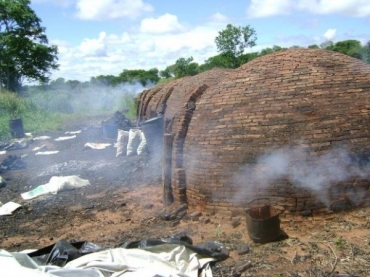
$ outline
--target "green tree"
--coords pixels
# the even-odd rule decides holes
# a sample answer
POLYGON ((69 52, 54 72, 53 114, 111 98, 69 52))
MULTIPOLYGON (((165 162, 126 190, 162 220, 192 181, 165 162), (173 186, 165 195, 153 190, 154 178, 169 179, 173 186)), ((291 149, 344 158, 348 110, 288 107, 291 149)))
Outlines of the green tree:
POLYGON ((48 46, 48 40, 45 34, 45 28, 41 26, 41 21, 30 7, 30 0, 1 0, 0 5, 0 91, 5 84, 6 89, 17 90, 20 86, 21 82, 25 78, 30 80, 39 81, 43 83, 48 81, 48 74, 51 69, 57 69, 57 46, 48 46))
POLYGON ((56 80, 52 80, 49 85, 51 89, 57 90, 56 89, 62 90, 66 88, 66 86, 65 79, 63 78, 57 78, 56 80))
POLYGON ((119 75, 117 81, 120 83, 131 83, 138 82, 145 86, 152 84, 156 84, 158 82, 160 78, 159 76, 159 72, 157 68, 151 68, 153 69, 146 70, 140 69, 130 70, 124 69, 119 75))
POLYGON ((169 65, 171 66, 167 66, 164 70, 161 70, 159 74, 161 78, 167 79, 171 78, 175 76, 175 65, 169 65))
POLYGON ((223 67, 232 68, 236 68, 242 64, 243 64, 247 57, 242 57, 246 48, 255 46, 257 44, 255 42, 257 38, 255 30, 248 25, 244 27, 238 27, 228 24, 224 30, 220 31, 218 36, 214 39, 218 50, 222 54, 213 61, 221 62, 223 67))
POLYGON ((238 57, 238 63, 241 65, 251 61, 259 57, 260 55, 260 53, 256 52, 250 52, 252 53, 247 53, 243 54, 238 57))
POLYGON ((346 40, 344 41, 340 41, 334 44, 331 50, 338 52, 357 58, 361 59, 362 55, 361 56, 362 45, 361 47, 361 42, 357 40, 346 40))
POLYGON ((238 57, 244 53, 245 48, 255 46, 256 44, 255 42, 257 38, 255 30, 248 25, 244 27, 238 26, 240 27, 233 26, 232 24, 228 24, 224 30, 220 31, 218 36, 215 39, 215 41, 218 51, 222 53, 232 53, 234 57, 238 57))
POLYGON ((335 43, 331 40, 327 40, 329 41, 326 41, 320 44, 320 48, 322 49, 329 50, 333 50, 334 44, 335 43))
POLYGON ((78 87, 78 86, 80 83, 80 81, 76 80, 69 80, 65 83, 68 87, 68 88, 73 90, 78 87))
POLYGON ((287 49, 282 47, 275 45, 271 48, 269 47, 262 49, 259 55, 262 56, 276 52, 287 49))
POLYGON ((203 64, 199 66, 199 70, 202 72, 209 70, 216 67, 220 67, 227 68, 228 66, 224 57, 223 54, 218 54, 220 55, 213 56, 205 60, 204 64, 203 64))
POLYGON ((197 63, 193 62, 193 57, 190 57, 186 59, 182 57, 183 58, 179 58, 175 63, 174 69, 174 73, 176 78, 180 78, 186 76, 193 76, 199 73, 199 66, 197 63))
POLYGON ((369 63, 370 63, 370 42, 369 40, 363 48, 364 52, 364 60, 369 63))
POLYGON ((90 84, 96 86, 113 86, 120 82, 118 80, 118 79, 119 78, 112 75, 98 75, 100 76, 92 77, 90 79, 90 84))
POLYGON ((308 48, 311 49, 319 49, 320 47, 316 44, 311 44, 313 45, 309 45, 308 48))

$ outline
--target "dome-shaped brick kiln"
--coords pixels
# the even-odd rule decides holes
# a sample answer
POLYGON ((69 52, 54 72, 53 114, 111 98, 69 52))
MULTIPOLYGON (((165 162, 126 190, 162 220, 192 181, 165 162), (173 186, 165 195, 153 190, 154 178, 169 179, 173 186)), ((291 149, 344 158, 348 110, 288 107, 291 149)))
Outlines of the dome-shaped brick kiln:
MULTIPOLYGON (((157 112, 161 102, 168 133, 172 133, 174 138, 172 148, 172 185, 178 200, 204 206, 207 210, 229 216, 243 212, 251 200, 260 199, 283 210, 294 212, 323 212, 368 204, 370 197, 368 177, 368 151, 370 144, 369 115, 370 111, 370 65, 358 60, 336 52, 313 49, 290 49, 261 57, 234 70, 214 70, 192 77, 183 78, 142 93, 139 107, 150 107, 157 112), (155 96, 161 100, 153 101, 155 96)), ((139 117, 151 118, 148 109, 140 108, 139 117)))

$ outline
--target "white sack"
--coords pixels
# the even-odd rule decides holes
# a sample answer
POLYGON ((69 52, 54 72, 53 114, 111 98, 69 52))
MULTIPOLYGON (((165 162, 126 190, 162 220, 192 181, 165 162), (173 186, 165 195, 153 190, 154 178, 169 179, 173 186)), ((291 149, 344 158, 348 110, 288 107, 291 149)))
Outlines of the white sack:
POLYGON ((129 133, 128 131, 120 130, 119 128, 118 132, 117 141, 116 145, 117 145, 116 157, 118 157, 122 155, 126 155, 127 148, 129 137, 129 133))
POLYGON ((144 132, 141 131, 140 134, 140 143, 137 149, 137 154, 140 155, 145 152, 145 150, 147 146, 146 138, 145 137, 144 132))
POLYGON ((137 149, 139 144, 140 144, 140 138, 141 130, 137 129, 130 129, 129 131, 129 135, 127 147, 127 156, 133 155, 137 153, 137 149))

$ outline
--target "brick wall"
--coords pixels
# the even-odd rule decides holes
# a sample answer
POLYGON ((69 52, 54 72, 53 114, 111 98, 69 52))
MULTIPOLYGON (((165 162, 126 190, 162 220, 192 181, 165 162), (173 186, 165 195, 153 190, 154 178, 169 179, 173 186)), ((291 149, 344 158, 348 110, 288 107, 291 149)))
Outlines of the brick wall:
MULTIPOLYGON (((285 155, 293 153, 304 153, 305 164, 317 169, 318 158, 325 157, 327 161, 320 165, 328 171, 337 167, 330 159, 330 153, 336 153, 338 159, 344 158, 336 152, 339 148, 352 157, 358 157, 370 148, 369 116, 370 112, 370 65, 336 52, 313 49, 291 49, 262 57, 246 64, 235 70, 224 73, 220 70, 216 70, 212 73, 177 80, 177 84, 172 84, 173 90, 166 102, 167 106, 165 113, 166 119, 172 119, 172 131, 174 135, 173 156, 173 186, 178 193, 177 200, 187 200, 190 204, 203 206, 206 210, 231 217, 243 212, 251 200, 262 198, 258 203, 267 202, 286 212, 308 212, 319 213, 367 205, 370 201, 368 176, 353 173, 357 167, 350 163, 345 164, 351 174, 346 176, 338 172, 338 178, 325 179, 324 175, 312 176, 312 185, 282 175, 270 176, 267 180, 259 177, 268 176, 269 168, 259 168, 259 159, 267 150, 285 155), (196 103, 195 110, 187 110, 187 104, 193 95, 196 103)), ((145 98, 149 108, 156 105, 153 101, 162 92, 158 92, 150 98, 150 90, 145 98)), ((302 162, 300 155, 293 156, 293 167, 302 162)), ((281 166, 277 160, 277 165, 267 164, 267 167, 281 166)))

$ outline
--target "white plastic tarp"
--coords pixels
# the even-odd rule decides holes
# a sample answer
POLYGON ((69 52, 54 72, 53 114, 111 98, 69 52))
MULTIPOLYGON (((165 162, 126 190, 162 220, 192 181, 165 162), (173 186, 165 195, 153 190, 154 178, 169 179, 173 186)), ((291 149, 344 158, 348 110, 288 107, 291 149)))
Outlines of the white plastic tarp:
POLYGON ((29 256, 24 253, 10 253, 4 250, 0 250, 0 264, 3 265, 2 272, 9 272, 8 276, 14 277, 17 276, 53 277, 57 276, 62 277, 108 277, 117 277, 121 276, 128 277, 150 277, 159 276, 168 277, 173 276, 194 277, 198 277, 199 270, 203 268, 202 273, 202 277, 212 277, 212 272, 208 264, 215 259, 211 258, 204 258, 182 245, 174 244, 162 244, 145 249, 134 249, 116 248, 89 254, 76 259, 66 264, 63 268, 55 266, 38 266, 29 256))
POLYGON ((46 146, 44 143, 43 145, 33 148, 32 151, 39 151, 46 147, 46 146))
POLYGON ((78 130, 74 131, 66 131, 65 134, 77 134, 81 133, 81 130, 78 130))
POLYGON ((34 154, 36 155, 53 155, 59 153, 59 151, 38 151, 38 152, 34 154))
POLYGON ((85 186, 90 185, 89 181, 81 178, 75 175, 71 175, 73 176, 53 176, 47 184, 41 185, 30 191, 26 192, 22 194, 21 195, 23 199, 28 200, 36 197, 41 195, 50 193, 55 194, 60 191, 65 190, 74 189, 85 186))
MULTIPOLYGON (((5 215, 11 215, 13 211, 14 211, 21 207, 21 205, 17 203, 10 201, 3 205, 0 205, 0 216, 5 215)), ((0 184, 1 182, 1 175, 0 177, 0 184)))
POLYGON ((39 140, 46 140, 52 138, 49 136, 40 136, 32 138, 32 139, 36 141, 39 140))
POLYGON ((85 143, 84 147, 87 148, 95 149, 100 150, 104 149, 112 145, 109 143, 85 143))
POLYGON ((62 141, 76 138, 76 135, 72 135, 74 136, 65 136, 59 137, 53 140, 58 141, 62 141))

